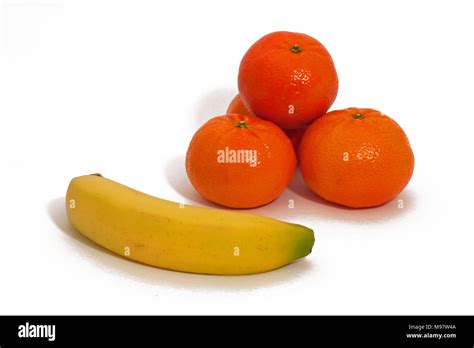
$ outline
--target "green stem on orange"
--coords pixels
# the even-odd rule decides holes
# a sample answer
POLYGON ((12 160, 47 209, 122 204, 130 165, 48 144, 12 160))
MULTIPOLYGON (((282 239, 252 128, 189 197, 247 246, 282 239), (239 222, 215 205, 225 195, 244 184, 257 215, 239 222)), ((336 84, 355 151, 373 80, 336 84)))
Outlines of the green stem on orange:
POLYGON ((236 123, 236 127, 241 128, 249 128, 247 123, 244 121, 239 121, 236 123))
POLYGON ((299 53, 303 50, 301 48, 298 44, 294 44, 291 49, 291 52, 295 53, 299 53))
POLYGON ((359 119, 360 120, 364 118, 364 116, 360 113, 356 113, 351 116, 355 119, 359 119))

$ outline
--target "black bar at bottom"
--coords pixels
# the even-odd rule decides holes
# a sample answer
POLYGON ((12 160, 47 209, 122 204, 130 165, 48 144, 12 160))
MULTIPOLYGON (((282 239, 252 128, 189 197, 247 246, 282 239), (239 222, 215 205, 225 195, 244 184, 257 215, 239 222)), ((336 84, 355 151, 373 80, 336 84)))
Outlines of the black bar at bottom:
POLYGON ((134 347, 142 345, 170 345, 183 344, 189 346, 201 344, 217 344, 222 346, 232 344, 285 345, 289 347, 300 345, 334 345, 349 346, 370 344, 400 346, 445 346, 474 347, 474 316, 468 316, 236 316, 188 316, 184 317, 172 316, 1 316, 0 321, 0 347, 5 348, 28 345, 38 347, 42 346, 77 345, 102 345, 109 344, 134 347))

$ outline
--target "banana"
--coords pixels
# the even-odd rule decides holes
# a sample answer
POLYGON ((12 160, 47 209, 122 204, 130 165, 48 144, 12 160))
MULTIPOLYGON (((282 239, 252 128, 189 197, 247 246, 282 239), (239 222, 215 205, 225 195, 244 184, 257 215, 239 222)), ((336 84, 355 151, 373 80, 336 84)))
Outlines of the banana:
POLYGON ((195 207, 161 199, 145 194, 103 177, 98 174, 75 177, 69 184, 66 196, 66 208, 69 221, 83 235, 100 245, 118 254, 142 263, 166 269, 194 273, 224 275, 239 275, 266 272, 283 266, 306 256, 311 252, 314 241, 313 231, 306 227, 253 214, 195 207))

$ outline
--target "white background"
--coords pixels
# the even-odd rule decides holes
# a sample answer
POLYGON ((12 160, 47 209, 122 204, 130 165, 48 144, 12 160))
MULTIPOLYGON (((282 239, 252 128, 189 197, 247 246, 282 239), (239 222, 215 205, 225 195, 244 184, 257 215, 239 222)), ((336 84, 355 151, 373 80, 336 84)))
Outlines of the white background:
POLYGON ((473 96, 474 64, 472 2, 466 1, 155 1, 1 1, 0 14, 0 314, 474 314, 473 189, 473 96), (68 226, 62 201, 71 177, 97 172, 132 187, 163 198, 199 205, 209 205, 194 192, 186 177, 183 160, 192 133, 208 118, 223 113, 235 93, 238 65, 247 48, 260 37, 277 29, 308 33, 324 43, 333 56, 340 79, 340 91, 333 109, 356 106, 377 108, 394 118, 405 130, 412 144, 416 160, 413 179, 399 198, 405 203, 401 210, 395 201, 376 209, 350 210, 329 206, 310 193, 298 176, 287 191, 275 202, 254 212, 313 227, 317 240, 312 254, 305 260, 273 272, 254 276, 222 277, 186 274, 152 268, 117 257, 88 241, 68 226), (287 209, 288 199, 295 199, 296 209, 287 209))

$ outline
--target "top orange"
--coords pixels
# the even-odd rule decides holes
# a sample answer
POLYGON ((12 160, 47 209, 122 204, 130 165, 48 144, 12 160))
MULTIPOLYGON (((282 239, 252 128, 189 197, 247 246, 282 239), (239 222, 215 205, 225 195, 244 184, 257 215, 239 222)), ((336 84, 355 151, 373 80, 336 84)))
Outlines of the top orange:
POLYGON ((256 42, 245 54, 240 65, 238 80, 239 93, 245 106, 256 115, 264 119, 272 121, 284 129, 297 128, 309 124, 317 118, 325 114, 336 98, 338 87, 338 79, 335 67, 329 52, 319 41, 305 34, 281 31, 268 34, 256 42))

